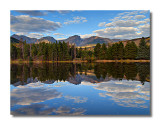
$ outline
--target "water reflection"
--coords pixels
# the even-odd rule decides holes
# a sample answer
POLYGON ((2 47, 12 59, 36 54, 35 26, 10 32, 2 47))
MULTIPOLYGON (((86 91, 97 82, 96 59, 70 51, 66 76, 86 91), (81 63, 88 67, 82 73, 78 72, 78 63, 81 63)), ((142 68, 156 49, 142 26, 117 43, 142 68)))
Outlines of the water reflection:
POLYGON ((67 99, 65 100, 74 100, 73 104, 74 103, 85 103, 86 102, 88 98, 86 97, 75 96, 75 97, 67 95, 68 96, 63 96, 67 99))
POLYGON ((136 80, 141 81, 142 85, 146 81, 150 82, 150 64, 148 63, 98 63, 94 64, 90 63, 75 64, 71 63, 57 63, 49 64, 45 63, 43 64, 37 64, 39 65, 34 64, 14 65, 11 66, 11 84, 15 85, 15 86, 20 84, 24 85, 28 83, 40 81, 44 83, 51 84, 58 80, 61 81, 68 81, 71 83, 75 84, 79 84, 83 81, 81 80, 84 79, 92 83, 96 83, 108 80, 115 79, 121 80, 123 79, 132 80, 136 80))
POLYGON ((150 86, 148 82, 147 81, 145 86, 141 86, 138 81, 125 81, 121 82, 115 81, 117 82, 112 81, 105 83, 101 83, 94 87, 96 89, 106 91, 102 93, 99 93, 100 96, 103 97, 109 96, 113 100, 119 105, 126 107, 139 107, 148 108, 146 104, 146 101, 150 99, 149 94, 150 96, 150 86))
POLYGON ((84 115, 82 114, 86 111, 84 109, 80 108, 73 108, 65 106, 61 107, 63 106, 57 108, 53 107, 52 108, 48 107, 46 106, 48 105, 38 104, 34 104, 32 105, 26 106, 22 108, 19 108, 18 110, 11 112, 13 116, 14 115, 17 116, 22 115, 26 115, 24 116, 29 115, 29 116, 46 115, 61 115, 74 116, 79 115, 77 116, 84 115))
POLYGON ((11 97, 11 105, 29 105, 33 103, 37 103, 47 101, 45 100, 50 100, 55 98, 59 98, 62 97, 62 93, 58 92, 57 90, 50 87, 46 87, 42 84, 38 83, 31 83, 26 86, 19 86, 16 88, 12 90, 11 97))
POLYGON ((150 63, 84 63, 80 64, 64 63, 54 63, 52 64, 31 64, 15 65, 11 65, 11 114, 16 115, 149 115, 150 113, 150 63))

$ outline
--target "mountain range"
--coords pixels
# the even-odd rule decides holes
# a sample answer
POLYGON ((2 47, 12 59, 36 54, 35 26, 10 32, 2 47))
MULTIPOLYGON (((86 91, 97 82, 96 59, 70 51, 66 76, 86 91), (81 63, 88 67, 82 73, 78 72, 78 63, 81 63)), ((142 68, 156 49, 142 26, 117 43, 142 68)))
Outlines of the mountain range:
MULTIPOLYGON (((130 40, 124 39, 112 39, 106 38, 95 36, 90 36, 92 37, 82 39, 81 37, 77 35, 71 36, 69 38, 62 40, 57 40, 54 38, 50 36, 43 37, 39 39, 35 38, 31 38, 27 36, 21 35, 17 35, 15 34, 11 36, 11 42, 18 43, 20 39, 24 39, 22 40, 27 42, 25 43, 38 43, 42 42, 49 43, 55 43, 56 41, 60 41, 69 42, 71 44, 76 44, 76 46, 82 46, 91 45, 99 43, 107 43, 105 44, 111 43, 111 44, 116 42, 123 41, 125 45, 128 41, 136 41, 134 42, 138 45, 140 41, 141 38, 134 39, 130 40)), ((146 39, 149 38, 148 36, 146 39)))
POLYGON ((15 42, 17 43, 20 39, 24 39, 22 40, 27 42, 25 43, 34 43, 45 42, 43 41, 47 42, 56 43, 54 42, 59 41, 63 42, 61 41, 70 42, 72 44, 74 44, 75 42, 76 46, 84 46, 90 44, 104 43, 108 44, 109 43, 120 41, 123 39, 112 39, 95 36, 92 36, 88 38, 83 39, 79 36, 78 35, 70 36, 69 38, 62 40, 57 40, 50 36, 43 37, 39 39, 35 38, 31 38, 27 36, 23 35, 17 35, 15 34, 11 36, 11 42, 15 42))
POLYGON ((24 35, 17 35, 15 34, 10 37, 12 38, 16 38, 14 39, 20 40, 22 37, 23 41, 26 41, 26 43, 33 43, 37 42, 37 39, 35 38, 31 38, 24 35))

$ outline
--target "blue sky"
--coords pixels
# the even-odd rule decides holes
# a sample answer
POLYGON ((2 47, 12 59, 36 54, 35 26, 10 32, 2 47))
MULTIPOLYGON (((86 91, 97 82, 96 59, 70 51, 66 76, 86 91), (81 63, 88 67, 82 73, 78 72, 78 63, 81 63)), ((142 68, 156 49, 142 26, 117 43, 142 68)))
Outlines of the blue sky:
POLYGON ((101 11, 97 10, 91 11, 85 11, 79 10, 81 11, 63 10, 56 11, 42 10, 30 10, 26 11, 20 10, 12 10, 11 13, 11 35, 16 34, 21 35, 25 35, 34 38, 40 38, 46 36, 51 36, 55 38, 56 39, 64 39, 74 35, 80 35, 82 39, 83 38, 87 38, 91 36, 96 36, 115 39, 130 39, 140 37, 146 37, 150 36, 150 12, 145 10, 137 10, 121 11, 123 10, 117 11, 111 11, 107 10, 101 11))

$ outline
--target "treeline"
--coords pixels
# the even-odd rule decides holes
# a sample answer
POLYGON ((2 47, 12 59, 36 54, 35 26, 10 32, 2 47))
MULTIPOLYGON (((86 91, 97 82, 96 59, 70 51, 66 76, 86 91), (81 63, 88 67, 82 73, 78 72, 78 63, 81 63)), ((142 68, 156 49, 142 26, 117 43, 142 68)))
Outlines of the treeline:
POLYGON ((32 63, 30 64, 17 65, 15 64, 11 65, 11 84, 14 84, 19 82, 20 81, 22 85, 27 83, 27 80, 29 83, 33 81, 28 80, 31 79, 35 80, 36 79, 41 81, 45 83, 51 81, 52 83, 56 81, 68 81, 70 77, 71 77, 76 80, 76 75, 85 75, 90 79, 93 81, 98 81, 106 79, 113 78, 119 80, 125 79, 130 80, 138 80, 142 82, 143 83, 146 81, 150 81, 150 63, 75 63, 77 64, 69 63, 50 63, 34 64, 32 63), (95 76, 86 75, 91 72, 95 74, 95 76))
POLYGON ((116 43, 112 45, 108 45, 108 47, 103 43, 102 45, 98 43, 94 49, 94 54, 96 58, 96 59, 101 60, 113 60, 130 59, 134 59, 132 60, 139 59, 144 59, 149 60, 150 58, 150 46, 147 45, 144 38, 142 38, 138 47, 135 43, 135 42, 131 41, 133 42, 127 42, 126 46, 124 48, 124 46, 123 42, 116 43))
POLYGON ((99 43, 97 43, 94 49, 95 50, 89 50, 86 48, 82 49, 81 47, 79 48, 78 48, 74 45, 70 45, 69 43, 61 42, 52 43, 48 43, 30 44, 26 44, 26 42, 25 41, 17 44, 18 43, 11 43, 11 59, 14 60, 18 59, 27 60, 31 60, 29 61, 35 60, 54 61, 64 61, 77 59, 84 60, 92 61, 97 60, 111 60, 130 59, 145 59, 149 60, 150 58, 150 46, 147 45, 144 38, 142 38, 138 47, 135 43, 136 42, 127 42, 125 48, 123 42, 115 43, 113 45, 109 45, 107 46, 104 42, 102 45, 99 43))
POLYGON ((54 60, 55 61, 72 60, 74 58, 74 54, 75 46, 68 46, 67 43, 63 42, 49 43, 44 43, 44 42, 37 44, 26 44, 26 42, 21 42, 23 43, 18 43, 20 44, 16 46, 16 44, 11 44, 11 59, 16 60, 14 59, 34 60, 43 60, 50 61, 54 60))

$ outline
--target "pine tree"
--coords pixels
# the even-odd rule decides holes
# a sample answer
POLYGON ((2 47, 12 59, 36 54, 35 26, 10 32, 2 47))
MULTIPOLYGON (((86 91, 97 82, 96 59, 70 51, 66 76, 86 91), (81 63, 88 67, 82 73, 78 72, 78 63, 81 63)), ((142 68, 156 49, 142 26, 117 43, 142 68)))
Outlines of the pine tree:
POLYGON ((107 52, 107 59, 112 60, 113 59, 112 52, 112 46, 110 45, 108 45, 107 52))
POLYGON ((54 61, 58 61, 58 45, 57 40, 53 48, 54 55, 53 53, 54 57, 54 61))
POLYGON ((137 58, 140 59, 147 59, 148 55, 147 57, 148 53, 147 55, 148 51, 148 50, 144 37, 142 37, 142 38, 139 45, 137 58))
POLYGON ((66 43, 63 41, 62 45, 63 43, 63 60, 69 60, 69 56, 67 43, 66 43))
POLYGON ((43 43, 39 43, 37 49, 38 47, 38 54, 37 52, 38 56, 42 56, 43 54, 43 43))
POLYGON ((125 47, 125 58, 128 59, 136 59, 137 55, 137 47, 135 43, 136 42, 131 41, 133 42, 127 42, 127 43, 125 47))
POLYGON ((75 59, 74 58, 74 45, 72 45, 69 52, 71 57, 71 60, 75 59))
POLYGON ((131 51, 130 49, 131 53, 130 51, 131 55, 131 59, 136 59, 137 55, 137 51, 138 49, 135 43, 135 42, 132 41, 131 44, 131 51))
POLYGON ((18 59, 22 59, 22 49, 17 47, 17 57, 18 59))
POLYGON ((123 59, 124 57, 124 46, 122 42, 121 41, 118 45, 118 59, 123 59))
POLYGON ((73 51, 74 55, 74 59, 76 59, 76 54, 77 56, 76 49, 76 45, 74 43, 74 53, 73 51))
POLYGON ((43 60, 48 60, 48 45, 50 44, 46 43, 43 43, 43 60))
POLYGON ((125 52, 124 50, 125 54, 125 59, 129 59, 130 57, 130 53, 131 43, 129 42, 128 41, 125 47, 125 52))
POLYGON ((30 52, 29 49, 29 45, 25 43, 24 46, 24 59, 28 59, 26 58, 28 57, 30 53, 28 52, 30 52))
POLYGON ((35 44, 33 44, 31 48, 31 52, 33 57, 37 55, 38 53, 37 48, 35 44))
POLYGON ((77 53, 76 58, 80 58, 79 55, 79 50, 80 49, 76 48, 76 55, 77 53))
POLYGON ((53 44, 48 44, 48 58, 51 62, 53 59, 53 44))
POLYGON ((63 46, 61 42, 59 42, 57 48, 58 46, 58 59, 59 61, 63 60, 63 46))
POLYGON ((100 59, 101 53, 101 44, 99 43, 97 43, 94 49, 94 54, 97 59, 100 59))
POLYGON ((118 58, 118 43, 116 43, 112 45, 112 53, 113 59, 117 60, 118 58))
POLYGON ((150 47, 151 46, 147 45, 147 50, 146 55, 146 59, 150 60, 150 47))
POLYGON ((87 53, 86 46, 85 48, 82 52, 82 60, 88 59, 87 58, 87 53))
POLYGON ((80 46, 79 53, 79 58, 82 58, 82 48, 80 46))
POLYGON ((101 53, 101 59, 103 60, 107 59, 107 51, 106 44, 104 43, 102 44, 101 53))
POLYGON ((11 59, 16 59, 17 57, 17 50, 16 45, 15 47, 12 43, 11 45, 11 59))
POLYGON ((92 57, 93 53, 90 49, 87 53, 88 56, 92 57))

